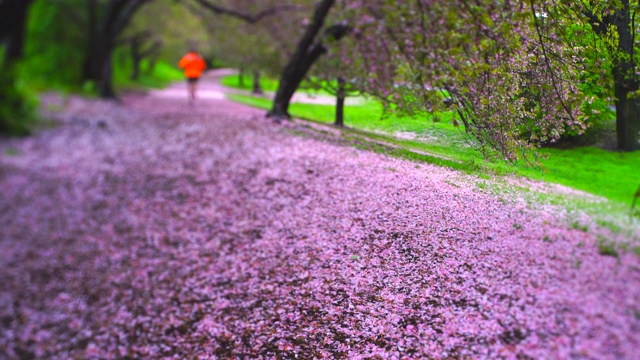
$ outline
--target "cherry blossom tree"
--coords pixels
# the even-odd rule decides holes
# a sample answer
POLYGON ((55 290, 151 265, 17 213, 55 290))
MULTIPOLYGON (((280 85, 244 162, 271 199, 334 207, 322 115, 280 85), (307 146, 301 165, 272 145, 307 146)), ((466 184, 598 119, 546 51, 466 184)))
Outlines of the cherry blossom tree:
POLYGON ((460 124, 477 143, 487 156, 496 155, 508 161, 530 158, 530 150, 542 143, 557 141, 568 129, 579 133, 587 129, 582 104, 586 97, 578 89, 580 61, 572 57, 560 40, 553 41, 552 29, 541 22, 534 26, 537 16, 526 3, 487 0, 470 2, 421 1, 400 1, 392 3, 380 0, 370 1, 352 0, 349 6, 357 35, 360 39, 358 48, 363 57, 368 74, 367 89, 387 102, 396 104, 398 110, 410 113, 453 111, 456 115, 454 125, 460 124))

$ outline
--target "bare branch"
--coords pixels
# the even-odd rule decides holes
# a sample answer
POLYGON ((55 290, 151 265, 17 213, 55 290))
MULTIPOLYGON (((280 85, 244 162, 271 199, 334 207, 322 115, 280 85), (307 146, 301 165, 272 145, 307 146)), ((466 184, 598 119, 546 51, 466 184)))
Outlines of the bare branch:
POLYGON ((113 10, 114 23, 112 29, 114 37, 121 33, 126 27, 134 14, 139 8, 141 6, 150 0, 133 0, 131 1, 121 1, 120 3, 116 3, 111 10, 113 10))
POLYGON ((303 7, 295 5, 280 5, 269 8, 259 12, 253 15, 211 3, 206 0, 193 0, 195 1, 205 8, 219 15, 227 15, 244 21, 250 24, 254 24, 263 19, 264 18, 275 15, 281 12, 290 11, 299 11, 304 9, 303 7))

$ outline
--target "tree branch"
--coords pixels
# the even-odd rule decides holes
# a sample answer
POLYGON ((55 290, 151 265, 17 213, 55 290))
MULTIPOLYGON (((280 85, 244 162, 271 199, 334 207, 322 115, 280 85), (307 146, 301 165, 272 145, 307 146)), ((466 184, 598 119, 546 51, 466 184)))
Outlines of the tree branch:
POLYGON ((342 23, 337 23, 330 26, 324 30, 325 37, 332 39, 330 40, 338 41, 347 35, 352 31, 352 27, 346 24, 341 22, 342 23))
POLYGON ((269 8, 259 12, 253 15, 232 9, 211 3, 206 0, 193 0, 195 1, 205 8, 219 15, 225 15, 237 18, 250 24, 256 23, 264 18, 275 15, 278 13, 286 11, 298 11, 304 9, 300 6, 292 5, 280 5, 269 8))
POLYGON ((128 24, 134 14, 140 6, 149 1, 150 0, 133 0, 131 1, 124 1, 122 7, 118 12, 116 9, 116 18, 112 27, 112 31, 114 38, 123 31, 128 24))
POLYGON ((140 52, 140 56, 143 58, 148 57, 154 54, 159 52, 162 48, 164 44, 161 40, 156 40, 145 49, 140 52))
POLYGON ((589 8, 584 3, 585 9, 582 14, 587 17, 589 23, 595 33, 600 36, 606 34, 608 26, 611 22, 608 15, 603 16, 602 22, 595 14, 592 9, 587 9, 589 8))
POLYGON ((534 0, 530 0, 530 5, 534 22, 535 29, 538 37, 547 69, 551 75, 552 85, 564 110, 571 119, 571 120, 575 121, 574 117, 570 110, 563 99, 556 79, 555 73, 550 63, 545 44, 543 38, 538 19, 535 10, 534 0))

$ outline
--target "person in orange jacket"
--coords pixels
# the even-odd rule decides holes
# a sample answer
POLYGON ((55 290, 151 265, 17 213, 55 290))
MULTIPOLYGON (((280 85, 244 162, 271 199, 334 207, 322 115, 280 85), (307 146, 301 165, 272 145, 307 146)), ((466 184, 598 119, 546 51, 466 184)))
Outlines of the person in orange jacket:
POLYGON ((206 64, 202 56, 193 48, 186 54, 182 57, 178 64, 181 69, 184 69, 184 74, 187 80, 189 92, 189 100, 192 104, 196 97, 197 83, 202 73, 206 68, 206 64))

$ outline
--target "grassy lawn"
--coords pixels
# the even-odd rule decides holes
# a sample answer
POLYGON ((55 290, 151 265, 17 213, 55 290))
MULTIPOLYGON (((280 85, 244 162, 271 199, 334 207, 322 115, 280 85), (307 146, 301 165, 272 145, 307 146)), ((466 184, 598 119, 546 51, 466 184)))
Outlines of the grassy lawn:
POLYGON ((625 153, 611 152, 591 147, 583 147, 568 150, 550 149, 542 149, 542 153, 548 154, 548 158, 542 161, 545 172, 536 171, 529 168, 521 168, 518 172, 531 178, 565 185, 607 198, 614 201, 618 201, 630 206, 635 192, 640 184, 640 150, 632 153, 625 153))
MULTIPOLYGON (((412 155, 419 160, 451 167, 470 173, 489 175, 513 174, 536 180, 560 184, 606 198, 628 208, 631 204, 635 192, 640 184, 640 151, 629 153, 611 152, 596 148, 584 147, 569 149, 538 149, 539 153, 546 156, 540 160, 541 167, 533 167, 523 164, 509 165, 500 161, 485 162, 482 155, 460 130, 452 125, 448 114, 441 115, 436 123, 432 118, 415 118, 391 116, 381 118, 382 106, 374 101, 367 101, 360 105, 350 105, 345 108, 345 124, 352 129, 344 133, 344 137, 361 135, 372 139, 396 145, 407 150, 417 151, 426 155, 412 155)), ((321 105, 293 103, 290 108, 291 116, 320 123, 333 123, 335 107, 331 105, 321 105)), ((268 110, 272 104, 270 100, 240 95, 231 95, 229 99, 268 110)))

